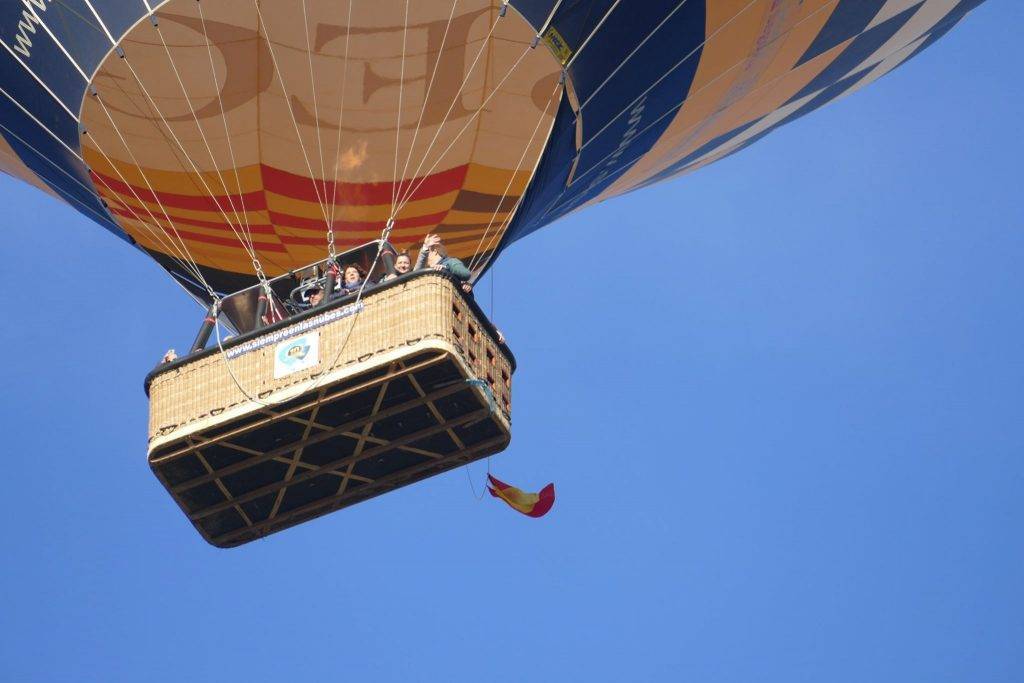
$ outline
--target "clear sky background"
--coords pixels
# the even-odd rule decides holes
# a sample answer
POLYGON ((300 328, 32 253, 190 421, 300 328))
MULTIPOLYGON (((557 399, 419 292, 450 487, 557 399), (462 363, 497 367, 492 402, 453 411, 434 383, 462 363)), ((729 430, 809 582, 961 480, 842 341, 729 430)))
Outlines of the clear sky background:
MULTIPOLYGON (((149 471, 145 458, 147 406, 141 381, 168 346, 186 347, 200 312, 155 265, 75 212, 7 179, 0 180, 3 201, 0 284, 13 298, 0 330, 3 484, 0 499, 0 681, 575 680, 750 681, 1024 681, 1024 306, 1020 36, 1024 7, 1010 0, 990 0, 936 46, 867 89, 804 118, 718 165, 563 220, 509 249, 496 270, 494 315, 517 355, 513 446, 491 462, 497 476, 534 491, 554 480, 559 500, 546 519, 527 519, 489 498, 478 502, 460 469, 239 549, 221 551, 205 545, 149 471)), ((479 462, 468 473, 478 491, 486 468, 479 462)), ((486 280, 477 297, 489 308, 486 280)))

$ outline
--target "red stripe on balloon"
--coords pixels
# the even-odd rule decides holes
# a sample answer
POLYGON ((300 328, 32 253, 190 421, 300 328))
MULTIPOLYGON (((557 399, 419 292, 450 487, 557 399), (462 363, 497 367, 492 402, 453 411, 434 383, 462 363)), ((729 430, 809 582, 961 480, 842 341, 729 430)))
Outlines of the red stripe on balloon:
MULTIPOLYGON (((227 232, 232 232, 232 227, 225 222, 206 221, 198 219, 181 217, 171 213, 170 218, 176 226, 180 224, 211 229, 221 230, 227 232)), ((276 235, 273 226, 269 224, 246 224, 235 225, 234 230, 243 234, 247 232, 257 234, 276 235)), ((143 211, 140 217, 140 210, 130 206, 128 211, 111 207, 110 212, 128 218, 133 218, 148 223, 152 222, 148 213, 143 211)), ((168 222, 162 213, 154 212, 157 222, 163 224, 168 222)))
MULTIPOLYGON (((169 236, 179 236, 183 239, 225 246, 232 246, 242 250, 242 245, 237 237, 221 237, 201 234, 164 225, 166 220, 161 218, 158 222, 160 229, 169 236)), ((282 244, 261 242, 254 241, 254 246, 257 250, 264 251, 282 252, 286 251, 282 244)), ((114 214, 150 225, 152 221, 143 219, 133 212, 111 207, 110 212, 114 214)), ((175 220, 175 226, 186 221, 175 220)), ((217 226, 227 230, 226 226, 217 226)))
MULTIPOLYGON (((240 194, 235 193, 219 194, 212 197, 206 194, 184 194, 162 191, 153 192, 146 186, 131 185, 119 179, 93 171, 99 183, 126 197, 138 197, 147 202, 158 203, 167 208, 174 208, 228 213, 246 211, 258 211, 267 209, 266 191, 293 199, 319 204, 347 206, 391 205, 395 184, 391 182, 371 183, 338 183, 336 193, 334 182, 318 180, 314 182, 306 177, 264 165, 260 166, 263 189, 240 194)), ((435 197, 461 189, 465 181, 468 165, 458 167, 429 176, 402 181, 400 189, 403 195, 416 186, 416 191, 411 200, 435 197)), ((204 189, 196 188, 201 193, 204 189)))
MULTIPOLYGON (((315 184, 307 177, 263 165, 261 169, 264 186, 267 191, 293 198, 315 203, 335 204, 343 206, 391 205, 395 186, 394 182, 364 183, 338 183, 336 193, 334 182, 317 180, 315 184)), ((401 190, 403 194, 419 184, 414 199, 439 196, 459 189, 463 186, 469 165, 463 165, 458 167, 423 178, 402 181, 401 190)))
MULTIPOLYGON (((285 227, 316 231, 326 234, 326 223, 323 219, 301 217, 269 210, 269 217, 272 224, 285 227)), ((412 228, 437 225, 446 217, 447 211, 419 216, 413 216, 406 218, 400 218, 396 221, 395 229, 412 228)), ((384 221, 335 221, 334 228, 337 232, 351 231, 379 231, 383 229, 384 221)))
MULTIPOLYGON (((182 230, 178 230, 177 233, 182 239, 186 240, 218 245, 234 247, 240 250, 242 249, 240 242, 236 239, 205 235, 182 230)), ((265 251, 285 253, 286 249, 282 244, 276 243, 270 243, 254 242, 254 248, 258 251, 265 251)), ((169 234, 174 234, 168 228, 163 229, 169 234)))
POLYGON ((154 194, 149 188, 130 185, 119 179, 100 174, 93 170, 92 174, 101 179, 100 185, 106 186, 126 198, 135 199, 136 195, 143 201, 160 204, 167 208, 174 208, 227 213, 229 215, 235 211, 241 212, 243 208, 248 211, 266 210, 266 200, 262 190, 242 194, 218 195, 212 197, 208 195, 188 195, 159 191, 154 194))

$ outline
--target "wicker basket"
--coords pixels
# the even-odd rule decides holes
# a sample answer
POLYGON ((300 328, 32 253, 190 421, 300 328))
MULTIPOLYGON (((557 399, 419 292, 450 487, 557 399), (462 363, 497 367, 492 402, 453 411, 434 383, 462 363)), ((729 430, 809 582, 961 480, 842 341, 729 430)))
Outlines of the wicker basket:
POLYGON ((305 315, 159 370, 150 379, 149 463, 204 538, 221 548, 238 545, 505 449, 510 440, 511 378, 515 363, 480 312, 447 277, 424 272, 365 293, 359 309, 343 302, 305 315))

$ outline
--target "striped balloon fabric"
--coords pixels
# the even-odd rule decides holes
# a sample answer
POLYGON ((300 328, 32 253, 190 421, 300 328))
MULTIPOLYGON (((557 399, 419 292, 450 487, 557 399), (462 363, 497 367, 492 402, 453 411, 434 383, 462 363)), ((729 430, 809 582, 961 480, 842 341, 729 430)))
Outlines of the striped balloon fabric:
POLYGON ((480 274, 507 245, 579 208, 703 167, 744 148, 776 128, 879 78, 931 45, 980 4, 978 0, 463 0, 13 0, 0 6, 0 169, 54 195, 153 257, 196 296, 205 299, 252 284, 261 270, 271 277, 325 257, 330 240, 341 249, 377 238, 390 220, 393 244, 414 250, 428 233, 440 233, 448 250, 480 274))

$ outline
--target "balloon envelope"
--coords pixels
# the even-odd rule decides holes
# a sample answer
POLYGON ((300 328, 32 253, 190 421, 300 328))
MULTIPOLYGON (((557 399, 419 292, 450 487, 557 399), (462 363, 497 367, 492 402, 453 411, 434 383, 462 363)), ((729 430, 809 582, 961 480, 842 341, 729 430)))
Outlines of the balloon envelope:
POLYGON ((0 7, 0 169, 66 201, 107 229, 145 250, 197 296, 240 289, 255 282, 256 263, 271 277, 325 257, 330 231, 339 250, 377 238, 390 217, 396 218, 390 240, 401 248, 415 247, 429 231, 441 233, 450 252, 480 271, 510 243, 580 208, 699 168, 750 145, 777 127, 874 81, 935 42, 982 0, 952 0, 513 0, 505 10, 499 0, 167 0, 20 0, 0 7))

